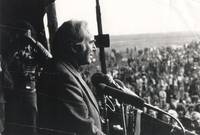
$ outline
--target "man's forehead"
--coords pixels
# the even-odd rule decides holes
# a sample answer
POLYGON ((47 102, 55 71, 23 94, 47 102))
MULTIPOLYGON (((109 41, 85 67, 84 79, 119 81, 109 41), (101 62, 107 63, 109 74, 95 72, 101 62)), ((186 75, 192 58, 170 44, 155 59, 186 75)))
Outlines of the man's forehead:
POLYGON ((94 40, 94 36, 88 31, 89 32, 84 33, 84 39, 86 40, 90 40, 88 41, 93 40, 94 40))
POLYGON ((84 27, 82 30, 83 32, 83 36, 85 40, 94 40, 94 36, 90 33, 90 31, 88 27, 84 27))

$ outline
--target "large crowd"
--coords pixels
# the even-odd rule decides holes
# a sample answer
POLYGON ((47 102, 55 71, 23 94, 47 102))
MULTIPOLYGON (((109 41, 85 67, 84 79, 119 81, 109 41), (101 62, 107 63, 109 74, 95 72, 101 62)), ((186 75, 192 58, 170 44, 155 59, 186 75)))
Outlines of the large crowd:
MULTIPOLYGON (((114 78, 117 78, 123 81, 126 85, 126 86, 132 90, 146 101, 146 102, 158 107, 169 113, 180 120, 184 125, 187 129, 191 130, 195 129, 199 134, 200 122, 200 103, 199 105, 200 95, 200 50, 199 43, 195 42, 191 42, 191 43, 182 47, 175 48, 171 47, 153 48, 146 48, 142 50, 128 50, 127 48, 126 55, 127 60, 123 60, 127 63, 119 65, 118 63, 114 63, 114 67, 110 64, 112 70, 115 66, 117 69, 110 71, 114 78), (191 121, 197 121, 196 123, 191 121)), ((113 56, 110 62, 114 62, 115 58, 113 56)), ((154 112, 154 117, 158 117, 154 112)))
MULTIPOLYGON (((108 74, 112 75, 114 79, 115 78, 120 80, 125 83, 126 87, 127 87, 145 100, 145 102, 155 106, 167 112, 181 121, 185 128, 196 133, 200 133, 200 60, 200 43, 196 42, 192 42, 188 44, 180 47, 170 47, 150 48, 146 48, 138 50, 136 48, 132 49, 128 49, 124 52, 120 52, 113 49, 106 55, 107 65, 108 74)), ((154 117, 160 117, 153 111, 147 112, 154 117)), ((162 119, 167 122, 171 122, 166 117, 162 116, 161 120, 162 119)), ((84 73, 85 77, 89 76, 86 71, 84 73)), ((99 67, 96 69, 99 70, 99 67)))

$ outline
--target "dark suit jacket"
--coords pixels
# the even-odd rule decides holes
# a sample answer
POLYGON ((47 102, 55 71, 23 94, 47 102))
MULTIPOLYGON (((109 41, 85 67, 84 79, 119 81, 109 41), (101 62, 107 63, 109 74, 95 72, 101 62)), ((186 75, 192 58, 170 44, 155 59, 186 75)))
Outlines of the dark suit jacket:
POLYGON ((48 69, 44 70, 43 74, 39 83, 38 96, 39 123, 39 126, 45 128, 54 129, 59 132, 71 132, 83 135, 98 135, 102 134, 101 129, 99 110, 96 100, 93 94, 90 89, 87 85, 83 80, 79 73, 71 64, 62 62, 52 62, 53 64, 48 65, 48 69))
POLYGON ((5 113, 4 107, 5 107, 4 93, 3 90, 3 81, 2 83, 3 78, 3 74, 0 70, 0 133, 3 132, 4 128, 5 113))

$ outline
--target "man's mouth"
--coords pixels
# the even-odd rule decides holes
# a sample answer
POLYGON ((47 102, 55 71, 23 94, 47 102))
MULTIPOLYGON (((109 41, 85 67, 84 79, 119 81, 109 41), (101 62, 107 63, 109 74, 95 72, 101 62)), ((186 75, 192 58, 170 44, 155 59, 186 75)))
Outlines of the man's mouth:
POLYGON ((93 53, 90 53, 89 57, 93 63, 94 62, 96 61, 96 60, 93 53))

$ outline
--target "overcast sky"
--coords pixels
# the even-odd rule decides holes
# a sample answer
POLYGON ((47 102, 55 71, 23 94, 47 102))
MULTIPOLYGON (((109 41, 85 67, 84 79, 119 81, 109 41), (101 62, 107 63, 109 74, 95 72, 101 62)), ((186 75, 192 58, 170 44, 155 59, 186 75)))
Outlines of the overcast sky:
MULTIPOLYGON (((130 34, 147 33, 173 32, 178 31, 192 31, 195 33, 200 30, 200 0, 99 0, 100 2, 102 18, 103 29, 103 33, 108 33, 112 35, 130 34)), ((76 19, 81 19, 86 20, 89 24, 92 33, 96 34, 97 32, 96 13, 95 8, 96 4, 96 0, 56 0, 57 13, 59 25, 60 25, 65 21, 73 18, 76 19)))

